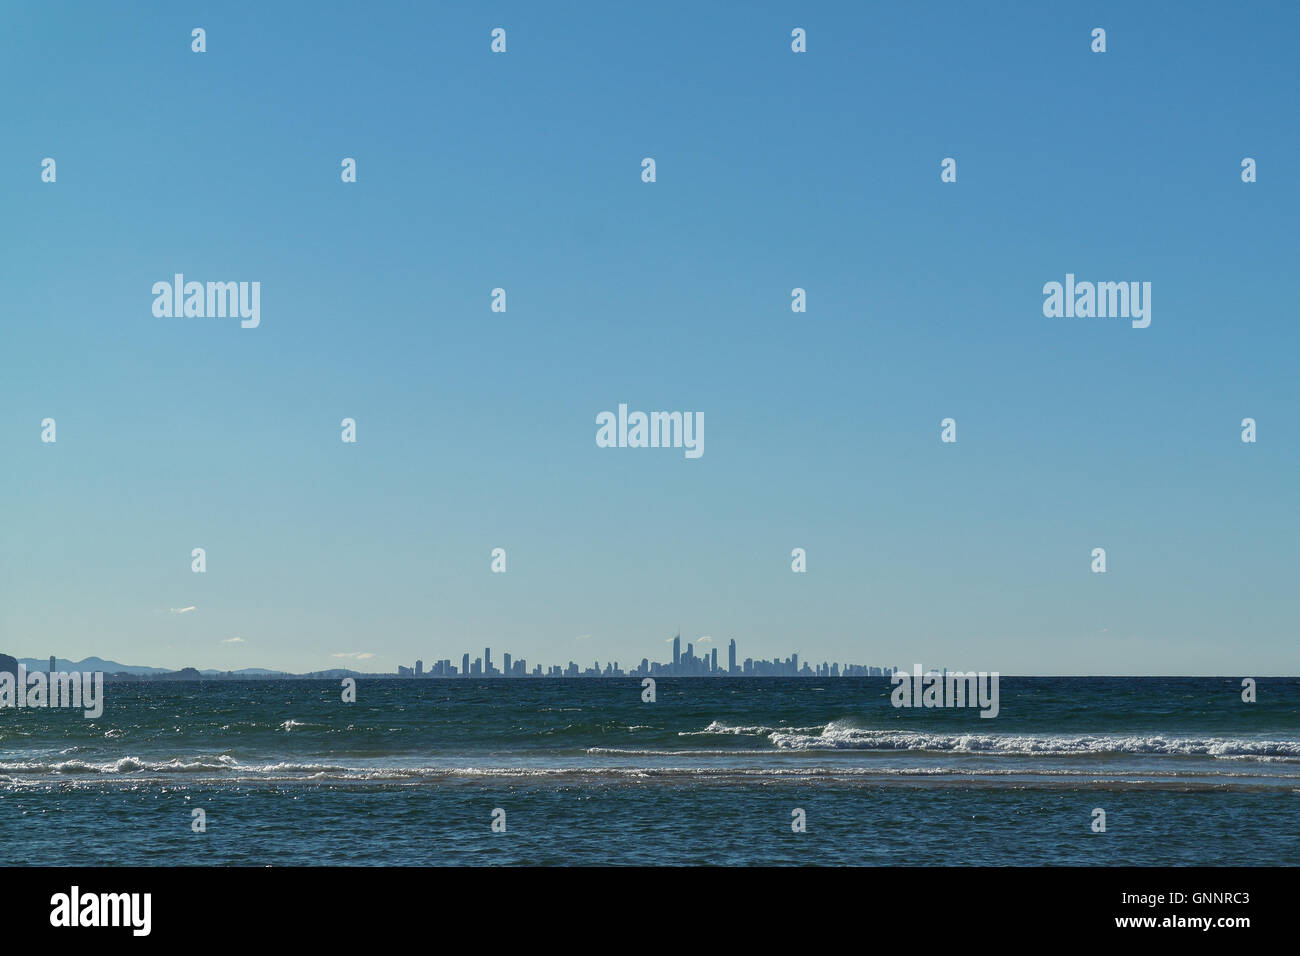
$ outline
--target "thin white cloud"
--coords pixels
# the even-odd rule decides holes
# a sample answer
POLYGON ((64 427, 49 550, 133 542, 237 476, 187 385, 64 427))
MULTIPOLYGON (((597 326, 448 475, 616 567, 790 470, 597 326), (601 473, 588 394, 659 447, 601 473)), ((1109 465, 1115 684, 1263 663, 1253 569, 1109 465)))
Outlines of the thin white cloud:
POLYGON ((576 637, 574 641, 581 641, 579 642, 587 641, 591 640, 591 634, 584 634, 576 637))
POLYGON ((696 643, 704 643, 713 641, 713 637, 705 635, 696 639, 696 643))
POLYGON ((223 640, 219 643, 227 644, 231 644, 246 643, 244 639, 239 636, 234 636, 223 640))
POLYGON ((196 610, 195 605, 182 608, 172 608, 168 611, 173 614, 184 614, 196 610))
POLYGON ((368 660, 374 657, 374 653, 364 652, 340 652, 332 654, 333 658, 360 660, 368 660))

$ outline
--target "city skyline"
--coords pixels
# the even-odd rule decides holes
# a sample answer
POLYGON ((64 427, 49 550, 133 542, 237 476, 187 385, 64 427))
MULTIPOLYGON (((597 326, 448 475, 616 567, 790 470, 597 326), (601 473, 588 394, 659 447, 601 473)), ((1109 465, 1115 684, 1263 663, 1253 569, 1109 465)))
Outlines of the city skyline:
POLYGON ((719 666, 717 646, 709 648, 710 654, 696 656, 694 642, 688 641, 683 649, 679 631, 673 639, 673 654, 671 662, 657 662, 643 656, 639 664, 625 670, 618 660, 607 661, 603 670, 597 658, 588 669, 571 660, 565 665, 535 665, 529 669, 525 658, 513 657, 510 652, 503 652, 500 669, 492 663, 491 646, 485 646, 482 656, 471 659, 470 652, 462 652, 459 665, 453 664, 453 658, 436 659, 430 669, 425 669, 423 659, 416 659, 414 666, 398 665, 397 676, 418 678, 487 677, 517 678, 534 677, 612 677, 777 676, 800 677, 887 676, 898 668, 824 660, 813 666, 805 660, 801 667, 798 652, 793 652, 784 659, 739 659, 736 638, 729 639, 725 666, 719 666))

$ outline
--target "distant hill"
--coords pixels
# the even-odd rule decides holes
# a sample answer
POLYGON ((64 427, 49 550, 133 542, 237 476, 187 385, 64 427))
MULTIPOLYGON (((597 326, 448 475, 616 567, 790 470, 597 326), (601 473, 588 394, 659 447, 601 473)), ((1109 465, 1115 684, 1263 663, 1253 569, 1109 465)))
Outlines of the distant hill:
MULTIPOLYGON (((76 662, 56 657, 55 671, 102 672, 106 674, 126 674, 135 677, 177 680, 194 680, 206 678, 294 678, 298 677, 317 678, 330 678, 363 676, 361 672, 344 669, 334 669, 306 674, 294 674, 290 672, 261 668, 246 668, 232 671, 209 668, 200 670, 192 667, 186 667, 179 670, 138 665, 126 665, 96 657, 89 657, 76 662)), ((22 665, 30 672, 38 671, 44 673, 49 669, 49 659, 19 658, 13 666, 22 665)), ((0 671, 4 670, 4 660, 15 660, 0 654, 0 671)))
MULTIPOLYGON (((96 657, 89 657, 79 662, 73 662, 66 659, 56 658, 55 671, 97 671, 107 673, 126 673, 136 675, 158 675, 172 673, 170 669, 135 665, 126 665, 96 657)), ((48 671, 49 663, 48 659, 19 658, 19 663, 25 666, 29 672, 38 670, 42 672, 48 671)))

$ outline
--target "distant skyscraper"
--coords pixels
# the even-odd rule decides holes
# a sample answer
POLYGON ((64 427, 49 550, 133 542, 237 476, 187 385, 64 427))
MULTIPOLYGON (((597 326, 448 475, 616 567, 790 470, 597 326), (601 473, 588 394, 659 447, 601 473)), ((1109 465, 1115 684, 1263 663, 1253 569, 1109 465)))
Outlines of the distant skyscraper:
POLYGON ((415 677, 423 677, 423 661, 418 659, 417 658, 415 665, 415 677))
POLYGON ((510 676, 511 668, 511 654, 507 652, 503 656, 503 674, 506 676, 510 676))
POLYGON ((54 673, 56 669, 56 659, 54 655, 51 655, 49 659, 49 673, 54 673))
POLYGON ((469 655, 467 652, 463 654, 462 663, 461 675, 466 677, 470 676, 470 660, 469 655))
POLYGON ((736 642, 734 638, 730 640, 728 656, 728 673, 735 673, 737 669, 737 664, 736 660, 737 652, 736 642))
POLYGON ((681 649, 680 634, 678 633, 673 642, 673 662, 674 668, 680 667, 681 657, 681 649))
POLYGON ((492 671, 492 668, 490 656, 490 647, 485 647, 484 658, 483 657, 484 666, 483 671, 484 675, 490 675, 492 671))
POLYGON ((715 646, 711 651, 711 658, 710 671, 717 672, 717 649, 715 646))

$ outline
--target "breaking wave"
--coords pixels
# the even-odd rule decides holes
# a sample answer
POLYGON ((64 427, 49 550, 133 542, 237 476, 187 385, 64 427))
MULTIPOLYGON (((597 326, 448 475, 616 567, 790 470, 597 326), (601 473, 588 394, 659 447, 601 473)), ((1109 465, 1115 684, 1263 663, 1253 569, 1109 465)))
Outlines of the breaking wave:
POLYGON ((846 750, 865 751, 906 751, 926 753, 955 753, 1001 755, 1056 755, 1063 756, 1119 754, 1189 756, 1270 760, 1300 760, 1300 740, 1278 740, 1187 735, 1103 734, 1048 734, 949 733, 861 728, 850 721, 832 721, 822 726, 800 727, 736 726, 714 721, 701 730, 678 733, 683 737, 718 736, 746 736, 767 739, 775 749, 790 751, 846 750))

